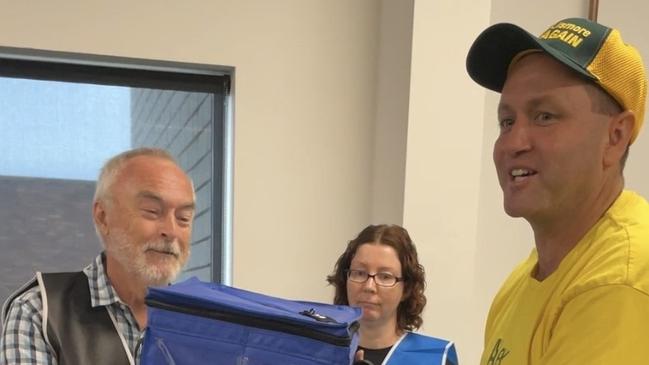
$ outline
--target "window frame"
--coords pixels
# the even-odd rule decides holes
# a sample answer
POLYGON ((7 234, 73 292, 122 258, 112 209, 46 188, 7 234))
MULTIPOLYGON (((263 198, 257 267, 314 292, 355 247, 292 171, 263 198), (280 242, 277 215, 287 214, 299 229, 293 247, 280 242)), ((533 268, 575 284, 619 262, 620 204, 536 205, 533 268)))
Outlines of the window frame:
POLYGON ((207 93, 214 94, 213 136, 212 141, 212 194, 212 254, 211 277, 212 281, 231 285, 232 241, 232 159, 233 109, 232 82, 234 75, 234 67, 156 60, 27 49, 0 46, 0 77, 118 86, 207 93), (220 156, 216 155, 217 150, 221 152, 220 156), (219 270, 214 270, 217 263, 219 270))

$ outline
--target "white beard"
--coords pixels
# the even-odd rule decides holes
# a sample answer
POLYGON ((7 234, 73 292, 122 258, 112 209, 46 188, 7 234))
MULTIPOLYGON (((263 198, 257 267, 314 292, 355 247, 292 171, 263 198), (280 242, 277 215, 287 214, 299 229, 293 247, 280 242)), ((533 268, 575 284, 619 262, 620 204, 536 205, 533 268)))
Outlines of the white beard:
POLYGON ((120 229, 114 229, 111 233, 112 238, 111 242, 105 245, 107 253, 113 257, 130 273, 136 276, 147 286, 163 286, 168 284, 175 280, 180 271, 186 262, 189 255, 189 248, 184 253, 181 249, 178 240, 166 241, 162 239, 155 241, 150 241, 140 245, 132 242, 124 231, 120 229), (151 249, 158 251, 174 253, 167 258, 161 259, 165 262, 154 264, 147 263, 147 250, 151 249))

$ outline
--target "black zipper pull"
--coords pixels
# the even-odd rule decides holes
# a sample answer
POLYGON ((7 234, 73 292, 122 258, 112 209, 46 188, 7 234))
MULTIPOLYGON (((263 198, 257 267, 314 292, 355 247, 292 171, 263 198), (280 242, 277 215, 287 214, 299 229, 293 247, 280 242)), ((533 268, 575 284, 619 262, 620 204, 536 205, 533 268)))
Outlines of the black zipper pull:
POLYGON ((305 310, 301 312, 298 313, 312 318, 320 322, 331 323, 339 323, 339 322, 332 318, 318 313, 314 310, 316 309, 310 308, 312 309, 305 310))

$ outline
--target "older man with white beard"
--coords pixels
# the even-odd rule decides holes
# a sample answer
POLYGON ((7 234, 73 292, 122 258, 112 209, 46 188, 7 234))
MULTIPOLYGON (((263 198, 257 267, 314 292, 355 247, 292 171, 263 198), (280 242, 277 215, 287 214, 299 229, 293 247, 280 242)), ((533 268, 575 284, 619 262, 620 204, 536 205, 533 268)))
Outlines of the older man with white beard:
POLYGON ((137 342, 147 323, 147 314, 144 299, 147 287, 166 285, 174 280, 188 258, 195 199, 192 182, 168 153, 159 149, 141 148, 125 152, 110 159, 101 170, 94 197, 93 212, 95 227, 105 249, 93 263, 80 272, 72 273, 37 274, 36 278, 9 298, 3 309, 4 329, 1 340, 0 364, 135 364, 137 342))

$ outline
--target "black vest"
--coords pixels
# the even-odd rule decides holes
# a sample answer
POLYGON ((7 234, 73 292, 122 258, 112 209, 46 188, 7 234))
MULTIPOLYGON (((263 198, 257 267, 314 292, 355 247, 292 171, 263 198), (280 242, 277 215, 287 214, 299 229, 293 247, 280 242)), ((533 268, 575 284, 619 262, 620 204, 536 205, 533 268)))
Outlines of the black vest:
POLYGON ((55 352, 60 365, 80 365, 84 364, 103 365, 129 365, 130 362, 118 331, 104 306, 92 308, 87 276, 81 271, 71 273, 58 273, 42 274, 42 285, 35 278, 30 285, 24 287, 9 300, 10 301, 28 289, 38 285, 41 291, 43 306, 43 327, 43 333, 47 333, 47 339, 55 352))

